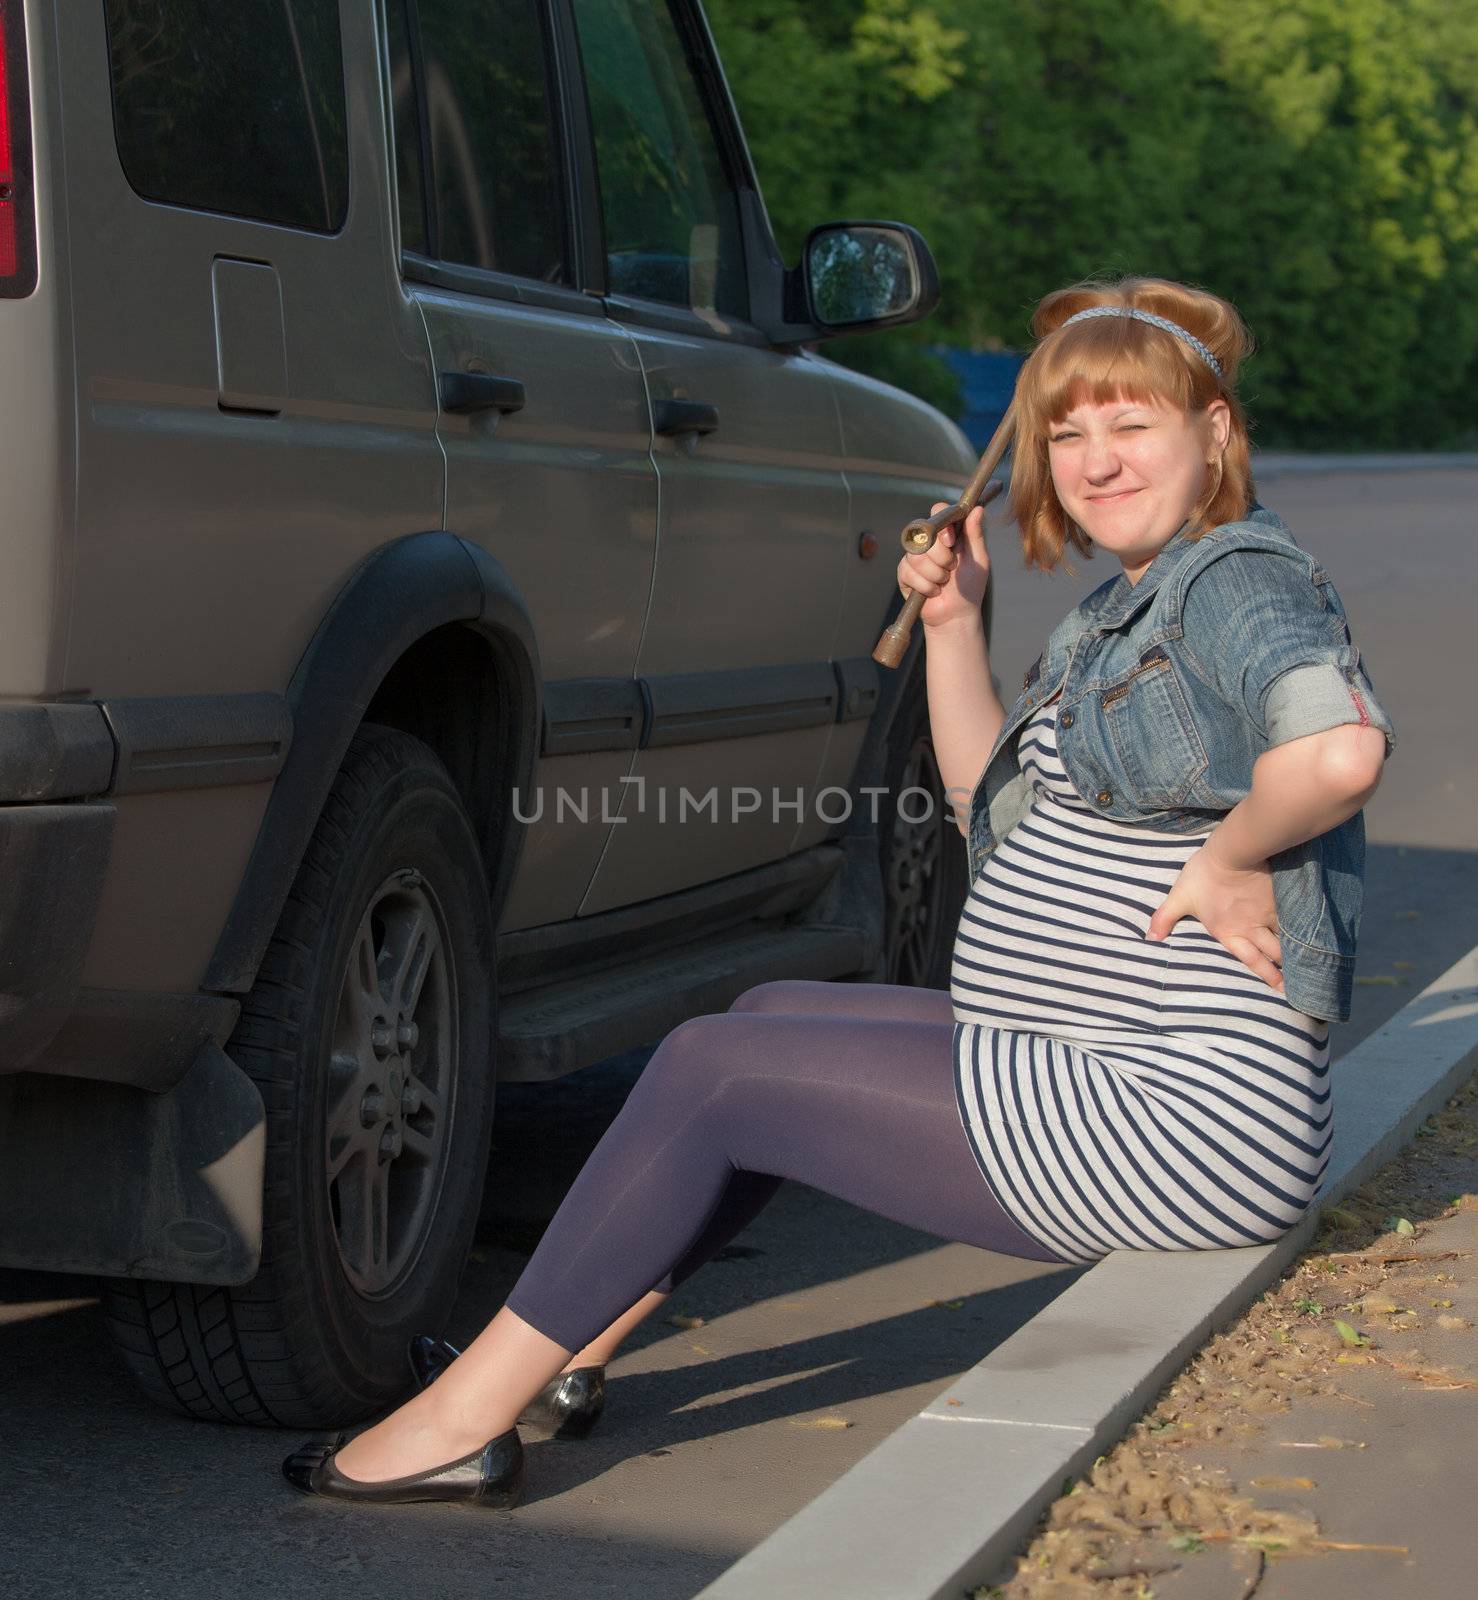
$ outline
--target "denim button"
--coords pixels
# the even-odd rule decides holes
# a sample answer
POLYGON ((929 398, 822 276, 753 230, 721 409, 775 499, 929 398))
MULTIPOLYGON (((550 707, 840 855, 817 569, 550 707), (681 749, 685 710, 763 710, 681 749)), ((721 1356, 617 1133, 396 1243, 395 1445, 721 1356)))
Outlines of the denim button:
POLYGON ((1111 792, 1106 790, 1102 790, 1097 793, 1096 799, 1097 805, 1105 807, 1111 804, 1113 800, 1113 796, 1111 792))
POLYGON ((1059 725, 1064 728, 1068 728, 1072 726, 1075 720, 1074 713, 1070 711, 1066 711, 1059 717, 1059 725))

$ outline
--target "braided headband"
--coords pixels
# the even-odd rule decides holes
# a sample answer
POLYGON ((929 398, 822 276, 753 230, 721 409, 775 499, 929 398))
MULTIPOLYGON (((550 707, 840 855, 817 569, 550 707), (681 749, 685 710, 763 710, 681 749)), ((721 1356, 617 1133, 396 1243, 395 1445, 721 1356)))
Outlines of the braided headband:
POLYGON ((1096 306, 1080 311, 1067 319, 1059 326, 1064 327, 1085 319, 1099 317, 1130 317, 1161 329, 1177 337, 1195 351, 1207 364, 1219 380, 1223 379, 1223 369, 1211 351, 1202 341, 1180 325, 1159 315, 1135 308, 1120 306, 1096 306))

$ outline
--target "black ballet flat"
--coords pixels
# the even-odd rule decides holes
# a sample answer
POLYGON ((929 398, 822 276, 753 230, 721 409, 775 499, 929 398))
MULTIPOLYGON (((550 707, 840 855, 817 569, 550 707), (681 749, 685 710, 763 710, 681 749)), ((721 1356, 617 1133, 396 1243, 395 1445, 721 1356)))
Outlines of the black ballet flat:
MULTIPOLYGON (((588 1436, 603 1412, 605 1396, 605 1370, 603 1365, 593 1365, 555 1376, 527 1406, 517 1421, 545 1429, 558 1439, 577 1439, 588 1436)), ((411 1368, 418 1388, 424 1389, 440 1375, 461 1353, 447 1341, 422 1335, 411 1340, 408 1353, 411 1368)))
POLYGON ((517 1428, 511 1428, 464 1458, 393 1480, 366 1482, 345 1477, 335 1465, 334 1456, 350 1437, 342 1432, 311 1438, 285 1459, 282 1470, 289 1483, 304 1493, 363 1503, 379 1504, 442 1501, 500 1508, 512 1507, 521 1501, 524 1483, 524 1456, 517 1428))
POLYGON ((579 1439, 589 1435, 602 1414, 605 1398, 605 1371, 603 1365, 593 1365, 557 1375, 529 1404, 522 1419, 547 1430, 557 1439, 579 1439))

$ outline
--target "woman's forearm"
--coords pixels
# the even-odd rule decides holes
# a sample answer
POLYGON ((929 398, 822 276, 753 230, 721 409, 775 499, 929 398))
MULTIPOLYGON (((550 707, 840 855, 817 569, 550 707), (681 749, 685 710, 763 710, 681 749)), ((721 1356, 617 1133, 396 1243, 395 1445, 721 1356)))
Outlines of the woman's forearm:
POLYGON ((1349 723, 1275 746, 1256 759, 1250 793, 1226 814, 1204 846, 1221 865, 1237 870, 1249 871, 1277 853, 1322 834, 1350 817, 1368 800, 1378 783, 1385 752, 1385 736, 1376 728, 1349 723))
POLYGON ((983 620, 976 615, 957 622, 925 629, 925 658, 929 714, 934 750, 945 792, 955 808, 957 824, 964 830, 966 802, 980 775, 1005 718, 1005 710, 992 684, 983 620))

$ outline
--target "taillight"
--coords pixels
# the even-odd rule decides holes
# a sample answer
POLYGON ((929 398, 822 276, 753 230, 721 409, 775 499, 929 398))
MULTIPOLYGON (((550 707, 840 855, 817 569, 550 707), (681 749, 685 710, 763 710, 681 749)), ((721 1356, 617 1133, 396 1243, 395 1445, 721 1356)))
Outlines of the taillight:
POLYGON ((32 195, 29 101, 25 53, 24 21, 19 0, 0 0, 0 297, 17 297, 29 294, 35 286, 34 228, 32 195))

